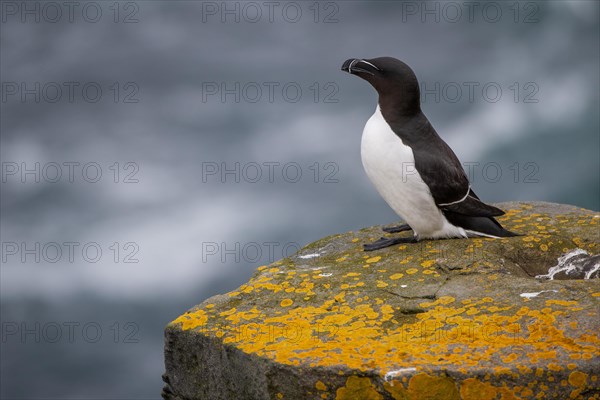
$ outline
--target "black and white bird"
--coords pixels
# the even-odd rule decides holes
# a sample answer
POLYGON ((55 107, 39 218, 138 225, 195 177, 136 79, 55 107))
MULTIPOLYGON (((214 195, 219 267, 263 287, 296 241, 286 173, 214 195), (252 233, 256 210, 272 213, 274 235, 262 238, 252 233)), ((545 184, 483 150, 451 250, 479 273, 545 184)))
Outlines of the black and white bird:
POLYGON ((376 250, 400 243, 409 243, 424 239, 483 237, 495 238, 516 236, 518 235, 503 228, 493 217, 505 214, 501 209, 483 203, 473 191, 461 163, 450 147, 442 140, 421 110, 419 85, 413 70, 402 61, 389 57, 369 59, 349 59, 344 62, 341 69, 370 83, 378 91, 379 98, 376 110, 364 127, 361 144, 361 157, 364 168, 369 178, 386 202, 407 224, 383 230, 390 233, 413 230, 413 237, 383 238, 363 246, 366 251, 376 250))

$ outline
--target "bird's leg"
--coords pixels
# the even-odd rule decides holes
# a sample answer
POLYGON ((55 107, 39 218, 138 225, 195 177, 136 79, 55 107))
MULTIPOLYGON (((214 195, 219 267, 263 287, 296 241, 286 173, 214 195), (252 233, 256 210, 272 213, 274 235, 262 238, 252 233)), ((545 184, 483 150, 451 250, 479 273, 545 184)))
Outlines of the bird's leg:
POLYGON ((395 233, 407 231, 412 229, 408 224, 404 224, 402 225, 391 227, 386 227, 382 228, 383 231, 389 233, 395 233))
POLYGON ((414 243, 418 240, 414 237, 389 238, 388 238, 382 237, 375 242, 368 244, 364 244, 363 247, 364 251, 371 251, 381 249, 402 243, 414 243))

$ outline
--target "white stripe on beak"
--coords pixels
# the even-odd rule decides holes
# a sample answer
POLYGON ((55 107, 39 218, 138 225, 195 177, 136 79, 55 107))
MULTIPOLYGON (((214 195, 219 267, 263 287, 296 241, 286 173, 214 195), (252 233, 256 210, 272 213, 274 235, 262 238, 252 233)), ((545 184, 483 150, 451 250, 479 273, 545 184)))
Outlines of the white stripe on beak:
POLYGON ((373 67, 375 70, 380 71, 380 69, 371 63, 367 61, 363 60, 360 60, 360 61, 369 65, 373 67))

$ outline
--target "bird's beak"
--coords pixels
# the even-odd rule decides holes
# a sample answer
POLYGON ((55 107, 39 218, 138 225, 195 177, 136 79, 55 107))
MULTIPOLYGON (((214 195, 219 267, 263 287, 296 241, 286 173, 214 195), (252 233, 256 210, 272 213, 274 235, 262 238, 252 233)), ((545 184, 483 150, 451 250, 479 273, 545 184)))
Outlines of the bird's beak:
POLYGON ((344 62, 341 68, 342 71, 345 71, 351 74, 360 73, 360 72, 369 74, 374 76, 374 71, 380 71, 380 69, 370 62, 366 61, 366 60, 354 58, 355 59, 349 59, 344 62))

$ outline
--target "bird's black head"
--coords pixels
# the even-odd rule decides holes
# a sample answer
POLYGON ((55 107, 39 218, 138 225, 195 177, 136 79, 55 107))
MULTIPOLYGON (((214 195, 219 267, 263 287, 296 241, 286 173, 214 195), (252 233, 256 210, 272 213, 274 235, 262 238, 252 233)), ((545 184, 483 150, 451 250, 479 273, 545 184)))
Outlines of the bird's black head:
POLYGON ((396 113, 408 114, 420 112, 420 98, 419 85, 416 76, 410 67, 400 60, 390 57, 380 57, 369 59, 347 59, 340 69, 368 81, 377 91, 379 95, 379 103, 382 108, 394 109, 396 113))

